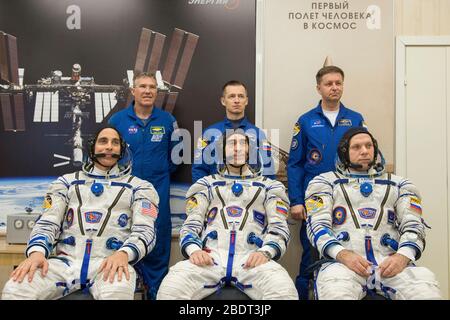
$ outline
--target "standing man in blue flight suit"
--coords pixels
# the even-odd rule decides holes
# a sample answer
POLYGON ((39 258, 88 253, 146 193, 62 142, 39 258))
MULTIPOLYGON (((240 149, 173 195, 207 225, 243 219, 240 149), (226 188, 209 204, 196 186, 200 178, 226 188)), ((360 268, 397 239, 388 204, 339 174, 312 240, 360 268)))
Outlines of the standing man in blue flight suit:
POLYGON ((198 139, 197 147, 194 154, 194 162, 192 165, 192 180, 194 184, 199 179, 217 173, 217 161, 215 157, 215 149, 216 145, 215 141, 227 131, 242 130, 250 137, 251 150, 255 151, 249 155, 250 164, 255 164, 261 160, 264 166, 263 171, 263 175, 273 179, 275 178, 275 173, 274 162, 271 158, 271 146, 268 142, 263 131, 248 121, 245 115, 245 109, 248 104, 248 94, 246 86, 241 81, 231 80, 224 84, 222 91, 221 103, 225 108, 226 116, 224 120, 214 124, 203 131, 202 137, 198 139))
POLYGON ((334 170, 337 146, 344 133, 350 128, 365 125, 362 115, 347 108, 340 102, 343 93, 344 73, 341 69, 335 66, 325 66, 319 70, 316 76, 316 88, 322 99, 316 107, 301 116, 295 124, 287 168, 288 184, 288 193, 291 206, 290 210, 292 218, 303 221, 300 231, 300 241, 303 249, 299 272, 296 281, 296 286, 300 299, 308 300, 309 281, 311 277, 310 273, 306 270, 312 262, 309 242, 306 231, 306 212, 304 204, 305 191, 309 183, 315 176, 325 172, 334 170))
POLYGON ((153 184, 156 189, 160 199, 158 217, 156 221, 156 245, 152 252, 144 257, 137 267, 143 275, 144 281, 148 288, 147 298, 154 300, 162 280, 167 273, 170 256, 171 238, 170 193, 170 174, 177 168, 171 159, 171 151, 178 142, 177 136, 172 134, 178 129, 176 120, 171 114, 153 105, 157 96, 157 82, 154 74, 140 73, 134 76, 131 92, 135 99, 129 107, 114 114, 109 121, 121 134, 131 149, 133 158, 132 174, 153 184))

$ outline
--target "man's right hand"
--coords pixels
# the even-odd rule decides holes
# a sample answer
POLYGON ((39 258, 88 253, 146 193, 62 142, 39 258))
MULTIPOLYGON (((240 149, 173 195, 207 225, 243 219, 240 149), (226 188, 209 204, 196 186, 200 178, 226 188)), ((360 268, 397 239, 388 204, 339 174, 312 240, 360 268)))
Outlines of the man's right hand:
POLYGON ((366 259, 350 250, 345 249, 340 251, 336 257, 336 260, 343 264, 351 270, 363 277, 367 278, 371 274, 370 267, 373 264, 366 259))
POLYGON ((306 212, 304 205, 300 204, 292 206, 290 208, 291 217, 296 220, 306 220, 307 215, 306 212))
POLYGON ((41 273, 42 277, 46 277, 48 270, 48 262, 45 256, 42 252, 34 251, 36 252, 32 252, 28 258, 19 264, 19 266, 12 272, 10 277, 14 281, 18 281, 20 284, 28 273, 28 282, 32 281, 34 274, 38 268, 42 268, 41 273))
POLYGON ((192 253, 189 258, 190 262, 198 266, 202 266, 213 265, 213 263, 214 263, 212 258, 206 251, 202 250, 197 250, 192 253))

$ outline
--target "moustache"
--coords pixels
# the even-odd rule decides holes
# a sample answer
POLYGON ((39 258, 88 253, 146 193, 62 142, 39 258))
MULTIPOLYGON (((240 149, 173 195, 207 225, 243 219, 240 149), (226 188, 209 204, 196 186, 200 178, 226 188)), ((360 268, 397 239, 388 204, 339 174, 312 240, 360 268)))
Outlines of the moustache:
MULTIPOLYGON (((103 158, 107 156, 107 154, 103 153, 96 153, 98 154, 94 154, 94 158, 98 159, 99 158, 103 158)), ((118 159, 120 158, 120 154, 116 154, 115 153, 111 154, 111 157, 114 158, 118 159)))

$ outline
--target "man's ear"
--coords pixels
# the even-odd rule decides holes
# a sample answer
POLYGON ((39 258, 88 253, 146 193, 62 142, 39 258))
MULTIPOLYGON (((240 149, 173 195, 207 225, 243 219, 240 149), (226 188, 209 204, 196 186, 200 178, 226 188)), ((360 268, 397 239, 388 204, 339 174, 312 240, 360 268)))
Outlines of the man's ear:
POLYGON ((223 96, 220 98, 220 100, 222 105, 225 107, 225 103, 224 100, 225 100, 223 96))
POLYGON ((317 83, 316 88, 317 91, 320 95, 320 88, 318 84, 317 83))

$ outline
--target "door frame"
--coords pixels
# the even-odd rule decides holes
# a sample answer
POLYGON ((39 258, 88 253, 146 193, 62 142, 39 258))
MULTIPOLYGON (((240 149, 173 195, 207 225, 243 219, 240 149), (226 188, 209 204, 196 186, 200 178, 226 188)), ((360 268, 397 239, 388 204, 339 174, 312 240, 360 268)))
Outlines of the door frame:
MULTIPOLYGON (((402 36, 396 38, 396 69, 395 74, 396 76, 395 85, 395 169, 397 174, 406 178, 407 164, 407 157, 406 159, 407 149, 406 122, 406 87, 407 83, 406 70, 407 47, 450 47, 450 36, 402 36)), ((450 273, 447 276, 447 283, 441 283, 441 290, 444 295, 444 299, 450 293, 450 273)), ((447 124, 450 124, 450 97, 447 101, 447 124)), ((450 216, 447 216, 447 228, 446 241, 449 242, 450 216)), ((447 73, 450 73, 450 61, 447 61, 447 65, 442 67, 447 69, 447 73)), ((447 137, 447 150, 450 150, 450 139, 447 137)), ((450 170, 450 158, 447 156, 447 166, 450 170)), ((450 260, 450 252, 446 252, 446 258, 450 260)), ((447 194, 447 199, 450 199, 450 187, 447 194)), ((449 60, 450 54, 446 53, 449 60)), ((450 77, 446 80, 450 83, 450 77)), ((450 251, 450 242, 448 246, 450 251)))
POLYGON ((450 46, 450 36, 400 36, 396 38, 395 77, 396 75, 395 86, 395 168, 395 172, 401 176, 406 176, 406 167, 407 163, 406 156, 406 84, 406 51, 408 46, 450 46))

